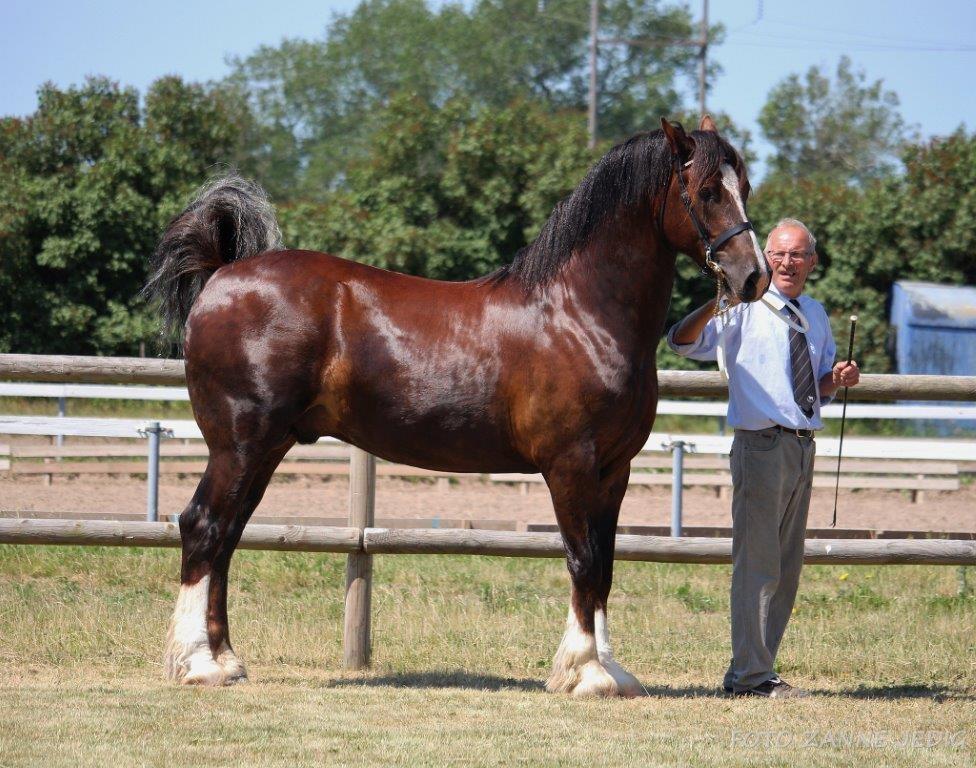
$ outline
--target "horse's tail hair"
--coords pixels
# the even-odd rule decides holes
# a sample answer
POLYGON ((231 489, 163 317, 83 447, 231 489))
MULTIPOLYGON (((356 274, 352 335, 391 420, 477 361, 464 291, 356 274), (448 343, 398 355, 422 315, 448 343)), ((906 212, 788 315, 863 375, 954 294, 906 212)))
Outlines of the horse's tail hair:
POLYGON ((223 265, 282 247, 282 239, 273 208, 265 192, 259 185, 234 174, 226 174, 211 179, 199 190, 186 208, 169 223, 151 258, 150 275, 142 293, 161 314, 164 340, 180 340, 192 305, 209 278, 223 265))

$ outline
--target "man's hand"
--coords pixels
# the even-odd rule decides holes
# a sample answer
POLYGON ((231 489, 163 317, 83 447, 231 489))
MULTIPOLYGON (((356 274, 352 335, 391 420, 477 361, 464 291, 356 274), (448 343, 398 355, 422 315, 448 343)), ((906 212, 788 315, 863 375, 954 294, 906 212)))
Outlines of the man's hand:
POLYGON ((856 361, 846 362, 842 361, 835 364, 832 370, 832 381, 835 388, 856 386, 859 382, 860 372, 856 361))
POLYGON ((848 387, 858 385, 860 373, 857 363, 853 361, 849 363, 842 361, 835 364, 832 370, 823 375, 819 383, 819 390, 821 397, 832 397, 840 387, 848 387))
POLYGON ((686 316, 677 327, 674 334, 674 341, 678 344, 688 344, 696 342, 713 314, 716 300, 712 299, 686 316))

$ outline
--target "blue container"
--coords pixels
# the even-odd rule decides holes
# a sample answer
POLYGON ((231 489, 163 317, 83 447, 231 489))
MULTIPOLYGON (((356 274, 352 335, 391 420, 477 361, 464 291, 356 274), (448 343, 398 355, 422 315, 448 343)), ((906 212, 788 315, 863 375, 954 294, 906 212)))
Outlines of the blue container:
MULTIPOLYGON (((893 288, 890 319, 897 373, 904 374, 976 375, 976 287, 908 281, 897 281, 893 288)), ((945 435, 976 430, 976 420, 960 421, 930 421, 918 423, 923 429, 945 435)))

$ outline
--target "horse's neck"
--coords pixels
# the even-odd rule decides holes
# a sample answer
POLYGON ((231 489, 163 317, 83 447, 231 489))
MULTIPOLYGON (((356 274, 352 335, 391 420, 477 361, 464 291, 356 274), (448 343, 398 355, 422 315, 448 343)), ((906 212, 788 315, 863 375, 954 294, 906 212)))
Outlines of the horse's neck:
POLYGON ((588 312, 616 326, 627 326, 646 345, 656 346, 662 332, 671 295, 676 268, 674 251, 647 227, 644 231, 627 228, 610 228, 596 236, 586 248, 567 263, 560 277, 577 301, 586 304, 588 312))

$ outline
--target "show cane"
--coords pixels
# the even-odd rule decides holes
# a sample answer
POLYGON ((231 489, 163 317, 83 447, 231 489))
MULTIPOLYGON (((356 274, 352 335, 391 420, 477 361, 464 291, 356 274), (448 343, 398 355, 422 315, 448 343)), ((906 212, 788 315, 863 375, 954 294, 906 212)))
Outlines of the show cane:
MULTIPOLYGON (((831 527, 836 527, 840 472, 841 466, 842 454, 848 397, 849 387, 845 386, 842 412, 842 416, 839 441, 833 515, 831 527)), ((849 345, 848 349, 847 364, 850 365, 853 359, 853 351, 854 341, 857 319, 857 315, 851 315, 850 321, 849 345)))

